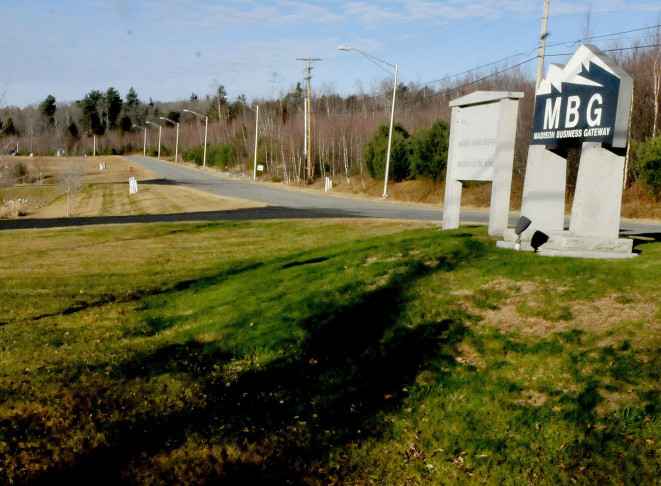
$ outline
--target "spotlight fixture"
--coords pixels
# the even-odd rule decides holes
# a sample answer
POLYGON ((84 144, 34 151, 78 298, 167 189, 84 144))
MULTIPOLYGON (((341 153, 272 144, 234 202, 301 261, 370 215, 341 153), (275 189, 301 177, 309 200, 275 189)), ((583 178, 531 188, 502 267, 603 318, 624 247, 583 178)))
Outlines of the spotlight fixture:
POLYGON ((515 233, 517 237, 514 247, 515 250, 520 250, 521 240, 521 234, 531 225, 531 220, 525 216, 521 216, 517 222, 515 229, 515 233))
POLYGON ((532 236, 531 241, 531 245, 536 253, 537 251, 538 253, 538 249, 549 240, 549 236, 541 231, 537 230, 532 236))

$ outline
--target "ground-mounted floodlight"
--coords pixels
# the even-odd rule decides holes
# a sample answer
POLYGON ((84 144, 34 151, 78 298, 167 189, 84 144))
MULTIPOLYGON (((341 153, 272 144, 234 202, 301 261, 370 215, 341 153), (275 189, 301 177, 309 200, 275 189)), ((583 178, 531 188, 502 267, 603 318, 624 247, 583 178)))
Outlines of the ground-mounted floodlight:
POLYGON ((161 116, 160 119, 164 120, 173 124, 176 124, 176 135, 175 156, 175 163, 177 163, 178 155, 178 150, 179 130, 179 122, 177 122, 161 116))
POLYGON ((159 128, 158 150, 157 156, 158 157, 156 158, 160 160, 161 148, 161 141, 162 127, 160 124, 154 123, 150 121, 146 121, 147 124, 150 124, 159 128))
POLYGON ((190 113, 200 118, 206 119, 205 120, 205 136, 203 152, 203 168, 207 167, 206 166, 207 143, 208 127, 208 116, 202 115, 191 110, 185 109, 181 110, 184 112, 190 113))
POLYGON ((521 240, 521 234, 531 225, 531 220, 525 216, 521 216, 517 222, 516 226, 514 231, 517 236, 517 239, 514 246, 514 250, 520 250, 521 240))
POLYGON ((531 245, 535 252, 538 252, 538 249, 549 240, 549 236, 541 231, 537 230, 532 236, 531 241, 531 245))
POLYGON ((131 125, 136 128, 144 130, 143 150, 143 156, 146 156, 146 145, 147 129, 142 127, 135 124, 131 125))
POLYGON ((337 48, 343 51, 355 51, 362 55, 379 66, 385 71, 391 74, 393 74, 382 65, 387 65, 394 68, 394 83, 390 121, 388 142, 386 160, 384 187, 382 197, 387 199, 388 195, 387 192, 389 173, 393 126, 397 85, 398 69, 398 65, 392 64, 375 57, 360 50, 352 47, 342 45, 337 48))

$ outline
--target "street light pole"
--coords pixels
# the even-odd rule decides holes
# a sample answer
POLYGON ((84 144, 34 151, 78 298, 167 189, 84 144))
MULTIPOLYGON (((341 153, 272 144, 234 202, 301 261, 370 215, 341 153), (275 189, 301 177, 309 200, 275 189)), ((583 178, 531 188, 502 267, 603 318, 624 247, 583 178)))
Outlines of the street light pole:
POLYGON ((205 169, 206 165, 207 143, 208 127, 208 116, 202 115, 191 110, 185 109, 181 111, 190 113, 200 118, 204 118, 205 120, 205 136, 203 154, 203 166, 205 169))
MULTIPOLYGON (((97 155, 96 154, 96 134, 93 133, 93 156, 97 155)), ((90 134, 88 131, 83 132, 89 136, 90 134)), ((17 145, 17 152, 18 150, 18 143, 17 145)))
POLYGON ((171 123, 176 124, 176 135, 175 156, 175 163, 177 163, 178 153, 178 149, 179 129, 179 122, 176 122, 165 117, 160 117, 160 119, 162 119, 166 121, 171 123))
POLYGON ((143 149, 143 156, 146 156, 146 145, 147 129, 139 126, 135 124, 134 124, 131 126, 144 130, 143 149))
MULTIPOLYGON (((375 61, 393 67, 395 71, 394 74, 394 81, 392 101, 391 110, 388 141, 385 172, 384 183, 384 187, 382 197, 387 199, 388 195, 387 190, 388 186, 389 172, 393 130, 395 106, 397 86, 398 69, 398 65, 395 65, 382 60, 355 48, 344 46, 339 46, 339 49, 345 51, 356 51, 373 62, 375 61)), ((390 72, 382 66, 380 67, 390 74, 390 72)))
POLYGON ((257 176, 257 161, 258 141, 259 119, 259 105, 255 105, 256 109, 256 122, 255 139, 254 156, 254 160, 253 179, 255 180, 257 179, 256 174, 257 176))

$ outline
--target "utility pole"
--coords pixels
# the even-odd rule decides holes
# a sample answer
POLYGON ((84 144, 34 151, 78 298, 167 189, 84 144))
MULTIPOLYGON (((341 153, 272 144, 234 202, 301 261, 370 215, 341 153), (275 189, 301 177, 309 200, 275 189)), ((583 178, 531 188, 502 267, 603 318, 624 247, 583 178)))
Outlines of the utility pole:
POLYGON ((536 84, 536 91, 538 90, 542 79, 543 73, 545 53, 546 38, 548 34, 547 31, 548 16, 549 6, 550 0, 544 0, 544 9, 542 23, 542 27, 540 43, 539 56, 538 68, 536 84))
POLYGON ((307 71, 307 75, 305 79, 307 82, 307 95, 305 105, 305 137, 304 150, 306 158, 306 184, 312 184, 312 163, 311 140, 311 120, 312 116, 311 107, 311 86, 310 82, 311 78, 312 62, 322 60, 318 58, 297 58, 297 60, 306 62, 307 66, 302 70, 307 71))

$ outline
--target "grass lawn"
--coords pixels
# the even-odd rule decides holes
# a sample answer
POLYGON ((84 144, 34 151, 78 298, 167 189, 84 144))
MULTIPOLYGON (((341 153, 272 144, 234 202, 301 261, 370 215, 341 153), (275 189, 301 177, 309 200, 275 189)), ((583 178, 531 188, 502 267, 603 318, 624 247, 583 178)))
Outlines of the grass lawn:
POLYGON ((0 232, 0 482, 12 484, 330 484, 542 484, 661 484, 661 243, 642 243, 638 259, 602 261, 549 258, 497 249, 483 226, 443 232, 433 224, 360 220, 287 221, 134 225, 0 232))

